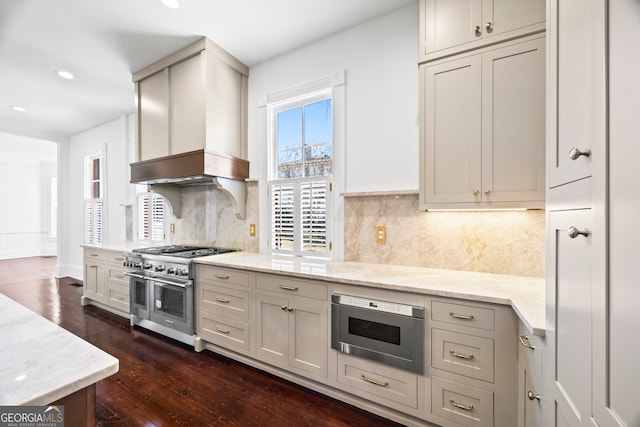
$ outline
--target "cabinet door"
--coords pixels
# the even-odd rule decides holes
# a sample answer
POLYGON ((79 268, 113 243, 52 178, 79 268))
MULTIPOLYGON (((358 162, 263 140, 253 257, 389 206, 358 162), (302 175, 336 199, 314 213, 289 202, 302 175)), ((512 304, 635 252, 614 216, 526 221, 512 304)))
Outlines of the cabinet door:
POLYGON ((84 285, 83 294, 87 297, 100 302, 104 302, 105 298, 105 268, 103 263, 97 262, 90 260, 85 260, 84 265, 84 285))
POLYGON ((544 353, 546 377, 549 383, 545 387, 545 393, 553 402, 553 410, 546 412, 544 425, 553 426, 590 426, 591 405, 592 325, 591 309, 592 305, 592 239, 591 235, 571 234, 572 226, 580 233, 592 229, 592 213, 590 209, 583 210, 553 211, 548 215, 547 283, 546 294, 547 318, 546 322, 548 350, 544 353))
POLYGON ((424 205, 457 202, 475 202, 480 200, 481 174, 481 55, 474 55, 430 66, 421 66, 421 101, 423 114, 421 130, 423 149, 421 153, 421 204, 424 205))
POLYGON ((484 202, 525 201, 540 201, 540 207, 544 207, 545 191, 545 43, 544 38, 537 39, 486 52, 482 57, 482 105, 482 197, 484 202))
POLYGON ((138 104, 137 108, 138 140, 138 161, 152 159, 169 155, 169 87, 168 70, 164 69, 141 80, 137 83, 137 94, 138 104))
POLYGON ((533 26, 540 23, 544 23, 546 12, 546 4, 545 0, 485 0, 482 5, 482 29, 484 38, 496 37, 503 34, 516 30, 521 29, 523 34, 528 32, 525 27, 533 26))
POLYGON ((548 186, 551 188, 590 176, 592 166, 590 156, 580 155, 573 149, 583 152, 594 149, 594 138, 601 139, 606 116, 604 109, 605 100, 604 93, 606 79, 604 71, 605 59, 604 9, 602 1, 590 2, 586 3, 581 0, 550 0, 549 5, 550 11, 549 30, 548 34, 550 50, 548 60, 549 79, 547 112, 549 149, 547 154, 548 158, 548 186))
POLYGON ((480 38, 482 34, 481 30, 482 14, 481 0, 422 0, 421 9, 423 24, 424 49, 425 53, 429 53, 465 44, 480 38), (474 29, 478 25, 478 32, 474 29))
POLYGON ((289 351, 289 364, 300 369, 325 377, 327 376, 328 360, 328 350, 330 346, 328 335, 328 307, 308 304, 298 301, 289 301, 289 351))
POLYGON ((289 317, 287 309, 288 305, 288 300, 260 294, 256 294, 256 306, 257 310, 256 321, 257 354, 260 359, 285 366, 288 364, 289 322, 289 317))
POLYGON ((177 154, 205 148, 205 139, 206 123, 205 118, 206 106, 206 87, 202 54, 198 54, 173 65, 169 67, 170 95, 169 121, 170 143, 170 154, 177 154))

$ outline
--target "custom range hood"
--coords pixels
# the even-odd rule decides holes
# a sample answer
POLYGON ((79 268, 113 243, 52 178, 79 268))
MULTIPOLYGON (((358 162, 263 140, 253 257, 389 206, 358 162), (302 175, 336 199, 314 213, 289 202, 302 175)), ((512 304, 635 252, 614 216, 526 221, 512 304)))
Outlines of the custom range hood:
POLYGON ((209 39, 203 37, 132 74, 135 85, 136 115, 137 162, 131 164, 131 183, 150 184, 152 190, 161 194, 170 202, 175 217, 181 217, 181 189, 185 186, 212 185, 229 195, 238 218, 245 218, 246 188, 245 181, 249 175, 249 163, 247 159, 247 118, 248 68, 209 39))
POLYGON ((249 162, 246 160, 202 149, 143 161, 130 164, 131 170, 131 183, 151 185, 153 191, 160 193, 172 204, 174 216, 181 217, 181 188, 187 186, 212 185, 229 196, 233 204, 236 215, 240 218, 245 218, 246 194, 245 180, 249 175, 249 162))

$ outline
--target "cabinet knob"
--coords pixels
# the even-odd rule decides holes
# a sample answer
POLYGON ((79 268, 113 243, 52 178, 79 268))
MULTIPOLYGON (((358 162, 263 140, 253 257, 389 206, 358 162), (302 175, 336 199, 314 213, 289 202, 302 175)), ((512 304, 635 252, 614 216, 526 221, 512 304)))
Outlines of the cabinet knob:
POLYGON ((477 25, 473 27, 473 30, 476 35, 478 35, 480 32, 480 27, 481 26, 477 25))
POLYGON ((567 231, 568 236, 572 239, 573 239, 579 236, 583 236, 587 237, 590 235, 590 231, 588 229, 580 230, 574 226, 570 226, 567 231))
POLYGON ((285 305, 281 306, 281 309, 284 311, 288 310, 287 309, 287 307, 288 306, 285 305))
POLYGON ((480 192, 477 188, 475 191, 474 189, 473 195, 477 197, 478 196, 480 195, 480 192))
POLYGON ((527 393, 527 395, 528 399, 532 401, 535 400, 539 400, 541 399, 540 395, 537 394, 530 390, 527 393))
POLYGON ((294 308, 292 307, 288 307, 288 311, 290 312, 294 311, 294 308))
POLYGON ((493 22, 489 21, 487 23, 486 21, 485 27, 488 32, 492 31, 492 23, 493 22))
POLYGON ((569 157, 571 160, 575 160, 582 156, 588 157, 592 154, 590 149, 581 150, 575 147, 571 149, 569 153, 569 157))
POLYGON ((484 192, 485 195, 488 196, 493 192, 489 189, 486 189, 484 192))

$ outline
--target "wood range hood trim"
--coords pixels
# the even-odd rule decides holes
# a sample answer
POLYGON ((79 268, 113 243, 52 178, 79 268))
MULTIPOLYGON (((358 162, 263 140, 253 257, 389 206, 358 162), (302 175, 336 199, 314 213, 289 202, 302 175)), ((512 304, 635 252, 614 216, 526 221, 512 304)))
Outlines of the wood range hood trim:
POLYGON ((171 205, 174 214, 177 218, 181 218, 181 191, 184 186, 213 185, 219 190, 227 194, 231 201, 237 218, 242 219, 246 218, 246 188, 245 181, 249 176, 249 161, 242 159, 208 150, 203 149, 147 160, 130 164, 131 170, 131 183, 151 185, 152 190, 164 196, 171 205))

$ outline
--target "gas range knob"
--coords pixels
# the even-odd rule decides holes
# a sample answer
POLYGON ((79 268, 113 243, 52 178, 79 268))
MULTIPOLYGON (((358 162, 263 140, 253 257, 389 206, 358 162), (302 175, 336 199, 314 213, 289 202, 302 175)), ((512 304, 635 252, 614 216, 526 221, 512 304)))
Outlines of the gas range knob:
POLYGON ((158 272, 164 271, 165 267, 162 265, 158 265, 156 266, 155 266, 154 270, 158 272))
POLYGON ((142 263, 138 262, 133 264, 133 268, 141 269, 142 267, 142 263))
POLYGON ((180 276, 187 276, 188 274, 187 270, 183 269, 181 269, 176 271, 176 274, 180 276))
POLYGON ((152 268, 152 265, 148 263, 145 263, 143 266, 144 269, 147 270, 148 270, 152 268))
POLYGON ((175 274, 176 271, 175 268, 171 267, 169 268, 168 268, 166 272, 168 273, 166 274, 175 274))

